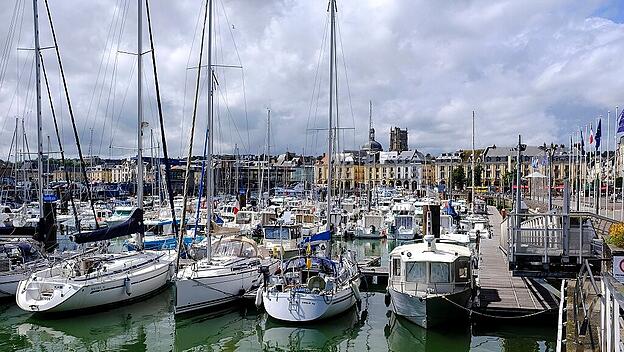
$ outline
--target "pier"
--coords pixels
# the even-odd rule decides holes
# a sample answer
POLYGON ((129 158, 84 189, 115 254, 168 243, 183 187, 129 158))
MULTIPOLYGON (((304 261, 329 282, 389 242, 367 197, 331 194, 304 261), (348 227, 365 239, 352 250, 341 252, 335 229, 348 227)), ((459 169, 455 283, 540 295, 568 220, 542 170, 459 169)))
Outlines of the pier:
POLYGON ((551 293, 535 280, 525 277, 514 276, 507 261, 507 257, 500 245, 502 217, 496 208, 488 205, 488 216, 492 238, 480 241, 479 268, 479 289, 474 309, 482 313, 493 315, 518 316, 546 311, 550 311, 554 314, 558 306, 558 302, 553 297, 551 293))

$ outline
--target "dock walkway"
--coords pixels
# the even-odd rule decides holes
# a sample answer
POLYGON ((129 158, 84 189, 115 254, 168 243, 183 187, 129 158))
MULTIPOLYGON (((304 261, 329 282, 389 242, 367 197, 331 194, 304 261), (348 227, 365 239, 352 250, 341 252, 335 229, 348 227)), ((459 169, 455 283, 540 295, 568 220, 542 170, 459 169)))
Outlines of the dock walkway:
POLYGON ((492 314, 517 315, 529 314, 547 309, 557 309, 558 304, 547 290, 529 278, 519 277, 514 277, 509 269, 507 260, 505 255, 499 246, 501 233, 500 225, 503 218, 494 206, 488 206, 488 217, 491 225, 492 239, 483 239, 480 244, 479 281, 480 287, 475 309, 492 314))

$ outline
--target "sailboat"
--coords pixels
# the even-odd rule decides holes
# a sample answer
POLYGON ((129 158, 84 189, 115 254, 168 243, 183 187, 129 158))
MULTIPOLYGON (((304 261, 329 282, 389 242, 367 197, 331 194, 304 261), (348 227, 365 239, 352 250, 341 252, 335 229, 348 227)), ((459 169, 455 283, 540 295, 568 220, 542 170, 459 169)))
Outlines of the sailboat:
MULTIPOLYGON (((308 244, 306 255, 291 258, 282 264, 280 274, 272 277, 270 283, 257 293, 256 305, 263 304, 269 316, 278 320, 294 322, 310 322, 325 319, 343 313, 355 305, 360 299, 359 287, 360 281, 360 275, 357 263, 351 252, 341 254, 337 260, 312 255, 311 244, 308 244)), ((335 22, 336 0, 330 0, 331 26, 330 63, 330 70, 328 148, 327 212, 326 232, 331 230, 331 223, 333 168, 333 103, 334 93, 335 35, 335 22)))
MULTIPOLYGON (((21 309, 32 312, 61 312, 85 309, 135 300, 154 293, 164 287, 170 280, 174 273, 173 262, 176 256, 174 252, 161 252, 142 250, 117 253, 105 253, 107 247, 105 243, 97 248, 101 252, 63 261, 48 268, 34 273, 28 278, 18 283, 16 298, 17 304, 21 309)), ((87 232, 78 232, 72 239, 78 244, 106 241, 131 234, 138 234, 140 244, 144 232, 143 215, 143 182, 142 139, 143 118, 142 105, 142 65, 141 61, 142 43, 142 0, 138 0, 138 108, 137 207, 126 221, 120 224, 87 232)), ((36 15, 36 0, 34 10, 36 15)))
MULTIPOLYGON (((175 314, 187 313, 226 304, 242 298, 243 294, 259 286, 264 275, 274 272, 277 267, 277 260, 270 258, 269 253, 257 246, 255 242, 243 237, 230 236, 217 240, 213 240, 216 231, 207 225, 207 236, 201 244, 205 244, 206 256, 193 262, 178 272, 175 281, 175 314)), ((212 109, 212 101, 214 90, 211 50, 212 45, 213 9, 213 0, 207 0, 204 17, 204 28, 202 34, 206 29, 206 20, 208 20, 208 41, 207 66, 209 71, 208 128, 206 132, 207 150, 205 150, 208 181, 206 185, 208 197, 207 206, 207 219, 212 219, 213 215, 212 199, 214 183, 212 179, 213 167, 211 160, 213 144, 212 131, 213 120, 212 109)), ((189 169, 192 152, 192 133, 189 147, 189 155, 187 161, 187 173, 189 169)), ((200 54, 200 67, 203 51, 203 33, 200 54)), ((201 70, 198 70, 197 89, 199 88, 201 70)), ((183 206, 182 218, 184 223, 186 206, 183 206)), ((187 185, 185 181, 185 204, 187 195, 187 185)), ((183 241, 178 241, 178 248, 182 248, 183 241)), ((183 231, 180 231, 179 239, 183 238, 183 231)), ((197 106, 197 92, 196 94, 195 106, 197 106)), ((196 119, 193 115, 193 124, 196 119)))

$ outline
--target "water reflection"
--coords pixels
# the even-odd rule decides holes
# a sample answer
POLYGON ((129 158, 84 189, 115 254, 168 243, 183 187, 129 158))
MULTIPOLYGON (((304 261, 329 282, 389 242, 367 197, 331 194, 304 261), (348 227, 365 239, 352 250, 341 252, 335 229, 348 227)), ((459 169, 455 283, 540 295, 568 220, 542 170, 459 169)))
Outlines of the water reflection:
MULTIPOLYGON (((342 315, 323 322, 299 326, 271 320, 264 311, 255 309, 252 304, 217 311, 174 318, 172 307, 173 290, 169 289, 142 302, 103 311, 65 317, 40 317, 23 312, 11 301, 0 303, 0 351, 55 351, 78 350, 105 351, 259 351, 435 351, 553 351, 555 333, 554 324, 533 327, 521 322, 506 327, 497 325, 487 328, 474 329, 468 326, 456 328, 446 327, 440 330, 426 330, 392 314, 385 305, 383 293, 366 294, 360 311, 353 309, 342 315)), ((360 256, 385 256, 395 246, 394 241, 361 241, 353 247, 360 256)))
POLYGON ((425 329, 412 323, 407 320, 392 313, 391 312, 388 322, 384 328, 384 334, 387 339, 389 350, 394 351, 466 351, 470 350, 471 337, 469 327, 447 327, 443 329, 433 330, 425 329))
POLYGON ((56 351, 63 351, 67 349, 113 350, 132 351, 161 350, 171 350, 173 346, 173 338, 171 303, 171 290, 166 291, 148 299, 131 305, 93 313, 59 317, 51 316, 40 316, 23 314, 14 318, 21 320, 13 324, 15 334, 26 339, 35 350, 56 351))

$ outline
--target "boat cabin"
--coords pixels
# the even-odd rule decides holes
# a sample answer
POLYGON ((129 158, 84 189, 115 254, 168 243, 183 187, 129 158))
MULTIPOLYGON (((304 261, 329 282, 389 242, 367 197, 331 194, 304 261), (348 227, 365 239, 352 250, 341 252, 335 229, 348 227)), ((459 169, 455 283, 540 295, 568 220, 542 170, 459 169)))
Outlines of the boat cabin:
POLYGON ((410 244, 397 247, 390 253, 389 283, 395 290, 416 295, 439 294, 450 293, 456 291, 457 287, 465 288, 470 286, 472 282, 471 261, 471 252, 467 247, 446 243, 437 243, 433 240, 428 243, 422 243, 410 244))

